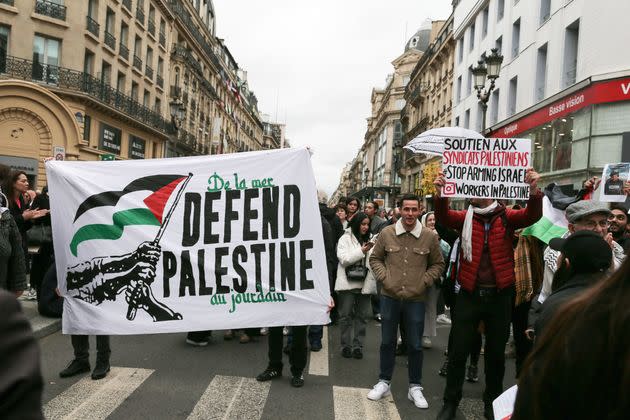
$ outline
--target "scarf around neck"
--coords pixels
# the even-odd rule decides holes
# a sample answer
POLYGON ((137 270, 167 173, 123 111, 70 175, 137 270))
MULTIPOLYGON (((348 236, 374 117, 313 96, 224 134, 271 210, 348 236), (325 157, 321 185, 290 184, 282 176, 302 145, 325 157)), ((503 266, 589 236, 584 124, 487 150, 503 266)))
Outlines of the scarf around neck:
POLYGON ((472 227, 473 215, 477 214, 482 216, 490 214, 498 207, 498 203, 495 199, 492 204, 484 208, 480 208, 469 205, 464 221, 461 238, 462 238, 461 245, 463 255, 466 261, 471 262, 472 260, 472 227))

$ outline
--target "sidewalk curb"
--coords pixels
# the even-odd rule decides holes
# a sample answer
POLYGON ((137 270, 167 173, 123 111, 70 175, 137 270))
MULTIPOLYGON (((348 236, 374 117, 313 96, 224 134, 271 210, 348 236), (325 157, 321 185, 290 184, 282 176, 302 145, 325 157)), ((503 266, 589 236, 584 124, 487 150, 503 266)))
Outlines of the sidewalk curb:
POLYGON ((55 333, 56 332, 61 330, 61 320, 59 319, 60 320, 56 320, 52 323, 33 331, 35 338, 40 339, 46 337, 55 333))

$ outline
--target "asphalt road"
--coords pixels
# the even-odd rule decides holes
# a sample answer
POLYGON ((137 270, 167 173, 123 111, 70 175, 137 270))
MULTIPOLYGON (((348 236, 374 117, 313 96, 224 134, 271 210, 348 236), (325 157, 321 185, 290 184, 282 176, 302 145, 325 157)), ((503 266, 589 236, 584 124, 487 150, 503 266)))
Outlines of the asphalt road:
MULTIPOLYGON (((267 366, 267 338, 261 336, 256 343, 241 344, 236 340, 224 341, 222 332, 216 332, 210 344, 202 349, 185 344, 185 334, 174 334, 112 337, 112 371, 106 379, 92 382, 88 373, 64 380, 57 375, 73 357, 69 338, 58 332, 41 339, 42 367, 45 381, 44 402, 46 418, 107 419, 278 419, 434 419, 441 407, 441 397, 446 380, 437 374, 443 361, 449 326, 440 326, 432 348, 424 351, 423 388, 430 407, 426 410, 417 409, 407 398, 407 369, 405 357, 398 356, 392 384, 392 397, 376 402, 366 400, 366 394, 378 378, 378 349, 380 337, 379 325, 374 322, 368 328, 364 360, 341 358, 338 327, 325 328, 327 339, 321 352, 311 353, 305 373, 305 387, 291 388, 287 359, 282 378, 265 383, 256 382, 254 378, 267 366)), ((482 419, 483 378, 478 384, 466 383, 458 419, 482 419)), ((514 359, 507 359, 505 388, 514 384, 514 359)), ((93 337, 90 344, 95 349, 93 337)), ((91 354, 92 365, 95 353, 91 354)))

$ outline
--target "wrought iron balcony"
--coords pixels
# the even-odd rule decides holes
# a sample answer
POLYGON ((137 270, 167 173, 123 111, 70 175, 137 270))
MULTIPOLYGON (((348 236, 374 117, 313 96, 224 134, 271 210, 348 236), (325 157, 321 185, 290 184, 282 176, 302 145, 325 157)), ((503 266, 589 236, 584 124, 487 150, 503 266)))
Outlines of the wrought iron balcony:
POLYGON ((163 88, 164 82, 163 77, 159 75, 156 76, 156 81, 157 85, 161 88, 163 88))
POLYGON ((79 92, 86 95, 104 105, 112 107, 130 118, 143 123, 165 133, 171 133, 171 125, 162 116, 115 89, 108 84, 86 73, 62 67, 38 63, 31 60, 23 59, 11 56, 7 56, 0 64, 0 73, 8 77, 32 81, 37 81, 45 83, 52 87, 57 87, 69 91, 79 92))
POLYGON ((149 18, 148 21, 147 26, 147 30, 151 35, 155 36, 156 30, 156 28, 155 23, 153 19, 149 18))
POLYGON ((159 44, 164 47, 165 47, 166 41, 166 36, 164 32, 160 32, 159 35, 159 44))
POLYGON ((66 21, 66 6, 59 4, 53 2, 48 0, 36 0, 35 7, 35 13, 41 14, 47 16, 57 19, 66 21))
POLYGON ((119 55, 123 58, 128 61, 129 59, 129 49, 124 44, 120 43, 119 48, 119 55))
POLYGON ((134 55, 133 58, 133 66, 137 69, 141 71, 142 69, 142 59, 136 55, 134 55))
POLYGON ((145 16, 144 11, 139 4, 136 10, 136 20, 140 22, 143 26, 144 24, 145 16))
POLYGON ((154 71, 153 70, 150 66, 146 65, 145 68, 145 74, 148 78, 152 80, 153 78, 154 71))
POLYGON ((115 51, 116 47, 116 38, 110 33, 106 31, 104 33, 104 40, 105 44, 115 51))
POLYGON ((100 25, 93 19, 89 16, 86 17, 87 25, 87 30, 98 38, 100 33, 100 25))

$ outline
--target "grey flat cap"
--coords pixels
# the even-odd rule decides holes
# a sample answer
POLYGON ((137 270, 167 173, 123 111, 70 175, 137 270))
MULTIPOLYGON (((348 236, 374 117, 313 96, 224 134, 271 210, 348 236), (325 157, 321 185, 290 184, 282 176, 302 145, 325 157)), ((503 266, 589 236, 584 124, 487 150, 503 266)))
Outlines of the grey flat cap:
POLYGON ((611 213, 608 207, 607 203, 604 203, 592 200, 582 200, 568 206, 566 209, 566 217, 569 223, 575 223, 581 219, 592 214, 601 213, 608 215, 612 214, 611 213))

